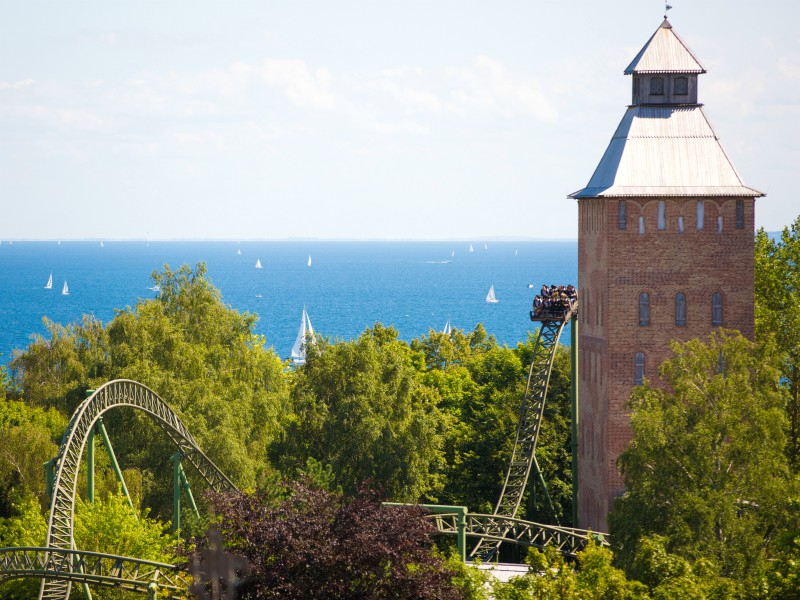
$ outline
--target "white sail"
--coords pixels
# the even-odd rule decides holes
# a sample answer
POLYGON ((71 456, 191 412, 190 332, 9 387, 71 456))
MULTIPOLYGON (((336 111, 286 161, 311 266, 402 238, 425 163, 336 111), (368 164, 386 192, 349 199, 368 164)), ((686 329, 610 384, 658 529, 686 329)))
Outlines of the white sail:
POLYGON ((100 246, 103 247, 104 247, 104 242, 102 241, 100 241, 100 246))
POLYGON ((314 332, 308 314, 304 306, 302 315, 301 322, 298 334, 292 349, 290 357, 295 365, 301 365, 305 363, 306 357, 306 347, 308 342, 314 343, 314 332))
POLYGON ((484 250, 488 250, 488 248, 487 244, 484 244, 484 250))
POLYGON ((474 252, 474 249, 471 243, 469 247, 469 251, 470 253, 474 252))
POLYGON ((452 251, 451 254, 451 258, 454 257, 455 253, 455 251, 452 251))
POLYGON ((490 288, 488 293, 486 297, 486 302, 489 303, 497 303, 498 301, 495 295, 495 293, 493 285, 490 288))
POLYGON ((237 249, 237 250, 236 254, 239 255, 241 255, 241 249, 237 249))
POLYGON ((52 289, 53 285, 53 277, 51 272, 49 278, 44 288, 45 289, 52 289))
POLYGON ((260 259, 257 259, 255 266, 256 269, 262 269, 262 265, 260 261, 260 259))
POLYGON ((62 295, 69 295, 69 290, 68 285, 66 280, 65 279, 64 284, 62 290, 62 295))
POLYGON ((448 319, 442 331, 442 333, 446 335, 450 335, 452 331, 450 320, 448 319))
POLYGON ((308 267, 311 267, 312 265, 312 259, 310 254, 309 253, 307 263, 308 267))

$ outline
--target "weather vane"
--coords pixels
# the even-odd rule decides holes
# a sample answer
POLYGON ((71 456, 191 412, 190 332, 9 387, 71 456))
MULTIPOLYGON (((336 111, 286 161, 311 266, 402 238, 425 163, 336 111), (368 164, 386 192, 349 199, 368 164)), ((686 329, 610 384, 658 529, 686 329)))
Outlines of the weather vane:
POLYGON ((668 11, 673 8, 672 5, 671 5, 665 1, 665 12, 664 17, 666 20, 668 11))

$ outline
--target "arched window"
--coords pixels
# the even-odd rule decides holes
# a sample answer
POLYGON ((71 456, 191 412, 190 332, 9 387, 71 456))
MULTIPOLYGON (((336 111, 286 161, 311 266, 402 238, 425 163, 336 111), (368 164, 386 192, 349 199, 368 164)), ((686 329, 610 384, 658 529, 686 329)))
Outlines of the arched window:
POLYGON ((645 357, 643 352, 638 352, 635 354, 634 385, 643 385, 644 381, 645 361, 645 357))
POLYGON ((684 293, 680 292, 675 295, 675 326, 682 327, 686 326, 686 298, 684 293))
POLYGON ((683 233, 684 231, 684 217, 679 215, 678 220, 678 227, 679 233, 683 233))
POLYGON ((696 229, 700 230, 704 229, 704 201, 698 200, 696 204, 696 229))
POLYGON ((626 229, 626 221, 627 217, 626 206, 626 200, 618 200, 618 227, 621 231, 626 229))
POLYGON ((645 231, 645 225, 644 216, 640 216, 639 219, 639 233, 640 235, 644 235, 645 231))
POLYGON ((639 297, 639 326, 650 326, 650 307, 649 294, 646 292, 642 292, 639 297))
POLYGON ((736 229, 744 229, 744 203, 742 199, 736 199, 736 229))
POLYGON ((720 215, 717 218, 717 234, 721 234, 723 230, 723 217, 724 216, 720 215))
POLYGON ((680 76, 674 79, 674 95, 688 95, 688 78, 680 76))
POLYGON ((652 77, 650 81, 650 95, 664 95, 664 77, 652 77))
POLYGON ((712 296, 712 326, 722 326, 723 322, 723 300, 721 292, 715 292, 712 296))
POLYGON ((663 231, 666 227, 666 218, 665 201, 661 200, 658 204, 658 229, 663 231))

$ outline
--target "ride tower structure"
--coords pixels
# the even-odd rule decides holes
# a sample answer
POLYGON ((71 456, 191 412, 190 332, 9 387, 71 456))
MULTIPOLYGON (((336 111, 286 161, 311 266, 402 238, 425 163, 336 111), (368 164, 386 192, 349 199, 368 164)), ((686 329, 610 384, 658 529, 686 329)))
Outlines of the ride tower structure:
POLYGON ((735 329, 752 339, 754 328, 754 200, 764 194, 745 185, 722 147, 699 99, 698 76, 707 72, 666 18, 623 73, 632 76, 632 100, 587 186, 569 196, 578 202, 579 211, 580 387, 578 453, 580 492, 577 526, 605 532, 614 498, 625 490, 616 462, 632 437, 625 406, 634 386, 647 380, 657 385, 658 366, 668 357, 670 341, 703 337, 720 327, 735 329))

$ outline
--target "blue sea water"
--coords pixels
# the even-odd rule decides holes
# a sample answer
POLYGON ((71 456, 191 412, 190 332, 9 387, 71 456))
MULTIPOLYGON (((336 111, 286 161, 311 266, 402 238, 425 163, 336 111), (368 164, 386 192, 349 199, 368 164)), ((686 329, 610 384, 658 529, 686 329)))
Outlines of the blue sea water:
POLYGON ((224 302, 235 309, 259 314, 256 329, 282 358, 288 356, 299 327, 304 304, 317 332, 332 339, 352 339, 376 322, 394 326, 405 341, 441 329, 449 318, 453 327, 472 330, 479 321, 499 342, 514 346, 536 328, 527 315, 534 295, 543 284, 577 284, 577 241, 503 242, 473 242, 474 252, 470 253, 466 242, 132 242, 36 242, 0 242, 0 363, 9 362, 14 349, 25 349, 33 334, 45 334, 42 317, 64 324, 80 321, 83 314, 92 314, 107 324, 116 310, 135 305, 138 300, 153 297, 151 273, 168 263, 172 269, 205 261, 212 283, 221 290, 224 302), (486 304, 485 297, 493 284, 499 303, 486 304), (51 291, 43 288, 52 271, 54 283, 51 291), (61 295, 64 280, 69 284, 70 295, 61 295), (258 259, 264 268, 254 268, 258 259))

